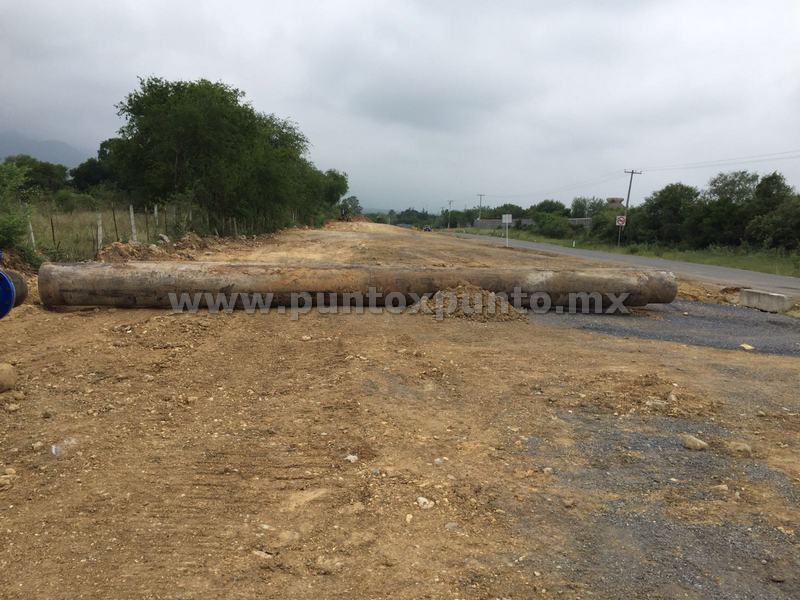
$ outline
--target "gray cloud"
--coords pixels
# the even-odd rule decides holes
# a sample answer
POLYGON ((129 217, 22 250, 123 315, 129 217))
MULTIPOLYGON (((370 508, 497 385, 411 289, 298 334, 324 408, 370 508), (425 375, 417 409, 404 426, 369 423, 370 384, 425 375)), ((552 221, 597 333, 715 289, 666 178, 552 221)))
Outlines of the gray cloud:
MULTIPOLYGON (((619 195, 625 192, 624 168, 699 161, 780 151, 800 147, 800 40, 796 35, 800 6, 792 0, 776 0, 767 6, 754 1, 502 2, 298 2, 294 3, 130 0, 112 3, 93 0, 74 3, 0 0, 0 130, 13 129, 40 139, 60 139, 90 149, 120 126, 113 105, 135 86, 137 75, 223 80, 245 90, 256 108, 295 119, 312 140, 312 157, 321 168, 339 167, 350 174, 352 188, 366 206, 442 208, 448 200, 471 204, 477 192, 518 196, 522 204, 553 196, 567 202, 576 194, 619 195), (592 185, 574 186, 613 171, 620 176, 592 185)), ((634 201, 672 180, 702 185, 717 169, 645 173, 634 186, 634 201)), ((742 165, 756 170, 781 169, 795 185, 800 184, 800 160, 742 165)))

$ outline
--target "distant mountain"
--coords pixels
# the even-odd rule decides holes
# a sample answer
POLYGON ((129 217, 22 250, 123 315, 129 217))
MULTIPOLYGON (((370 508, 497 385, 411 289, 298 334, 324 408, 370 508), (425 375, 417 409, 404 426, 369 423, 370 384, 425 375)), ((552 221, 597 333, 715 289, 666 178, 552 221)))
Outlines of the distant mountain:
POLYGON ((27 137, 15 131, 0 132, 0 163, 7 155, 26 154, 43 161, 61 164, 71 168, 76 166, 91 156, 93 153, 80 150, 64 142, 54 140, 38 141, 27 137))

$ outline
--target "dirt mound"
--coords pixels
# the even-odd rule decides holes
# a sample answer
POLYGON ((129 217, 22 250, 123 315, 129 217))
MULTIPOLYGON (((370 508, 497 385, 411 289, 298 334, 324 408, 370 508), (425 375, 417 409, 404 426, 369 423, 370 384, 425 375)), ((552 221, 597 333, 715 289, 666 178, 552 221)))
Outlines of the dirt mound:
POLYGON ((704 283, 690 280, 681 280, 679 283, 678 298, 682 299, 715 304, 737 304, 740 288, 734 287, 728 287, 720 288, 711 284, 704 283))
POLYGON ((190 231, 181 238, 174 244, 174 248, 181 250, 204 250, 210 247, 209 241, 190 231))
POLYGON ((0 268, 7 270, 13 270, 28 275, 33 275, 37 271, 24 259, 22 255, 15 250, 10 249, 8 250, 2 250, 2 264, 0 264, 0 268))
POLYGON ((323 227, 323 229, 342 231, 363 232, 386 232, 388 231, 395 232, 404 231, 394 226, 364 221, 328 221, 323 227))
POLYGON ((329 220, 324 223, 323 228, 331 228, 336 224, 359 223, 373 223, 373 221, 368 217, 364 215, 358 215, 342 219, 333 219, 329 220))
POLYGON ((153 244, 139 244, 118 242, 114 242, 106 246, 99 251, 96 256, 96 260, 102 262, 115 263, 133 261, 161 261, 181 259, 193 260, 193 256, 184 252, 177 252, 170 246, 160 246, 153 244))
POLYGON ((696 394, 685 388, 677 389, 673 382, 656 373, 633 373, 618 369, 610 369, 587 377, 577 377, 578 388, 587 392, 566 400, 572 407, 589 408, 596 410, 614 411, 628 413, 638 412, 663 414, 673 417, 702 416, 713 415, 719 408, 719 403, 706 396, 696 394))
POLYGON ((482 322, 493 321, 508 321, 527 320, 527 313, 516 309, 503 297, 492 292, 473 285, 461 285, 457 287, 440 290, 430 298, 422 299, 413 309, 421 314, 431 315, 438 320, 455 318, 482 322))

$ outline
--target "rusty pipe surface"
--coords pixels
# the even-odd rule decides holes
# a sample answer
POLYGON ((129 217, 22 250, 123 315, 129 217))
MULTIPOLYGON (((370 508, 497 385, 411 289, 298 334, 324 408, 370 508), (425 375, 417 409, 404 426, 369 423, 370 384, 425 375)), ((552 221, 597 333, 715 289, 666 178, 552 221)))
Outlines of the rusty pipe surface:
POLYGON ((569 295, 574 293, 629 294, 625 306, 640 306, 650 303, 670 303, 677 295, 677 283, 674 274, 664 271, 617 268, 546 270, 525 267, 503 268, 425 268, 347 265, 307 266, 279 266, 260 263, 190 262, 131 262, 111 263, 43 264, 39 272, 39 292, 43 305, 50 306, 172 307, 170 294, 224 293, 273 294, 273 305, 287 304, 291 295, 297 293, 326 294, 369 293, 370 287, 383 296, 392 292, 404 295, 407 299, 463 285, 472 285, 498 293, 513 293, 516 288, 527 294, 544 293, 549 295, 553 305, 567 305, 569 295))

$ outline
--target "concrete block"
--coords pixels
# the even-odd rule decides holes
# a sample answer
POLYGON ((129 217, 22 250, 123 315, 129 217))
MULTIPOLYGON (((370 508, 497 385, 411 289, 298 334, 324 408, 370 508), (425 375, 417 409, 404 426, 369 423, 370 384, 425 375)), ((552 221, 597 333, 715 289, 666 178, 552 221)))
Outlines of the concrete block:
POLYGON ((791 302, 788 297, 782 294, 775 293, 752 289, 741 289, 739 298, 740 304, 746 307, 754 308, 763 311, 773 313, 782 313, 788 311, 791 306, 791 302))

